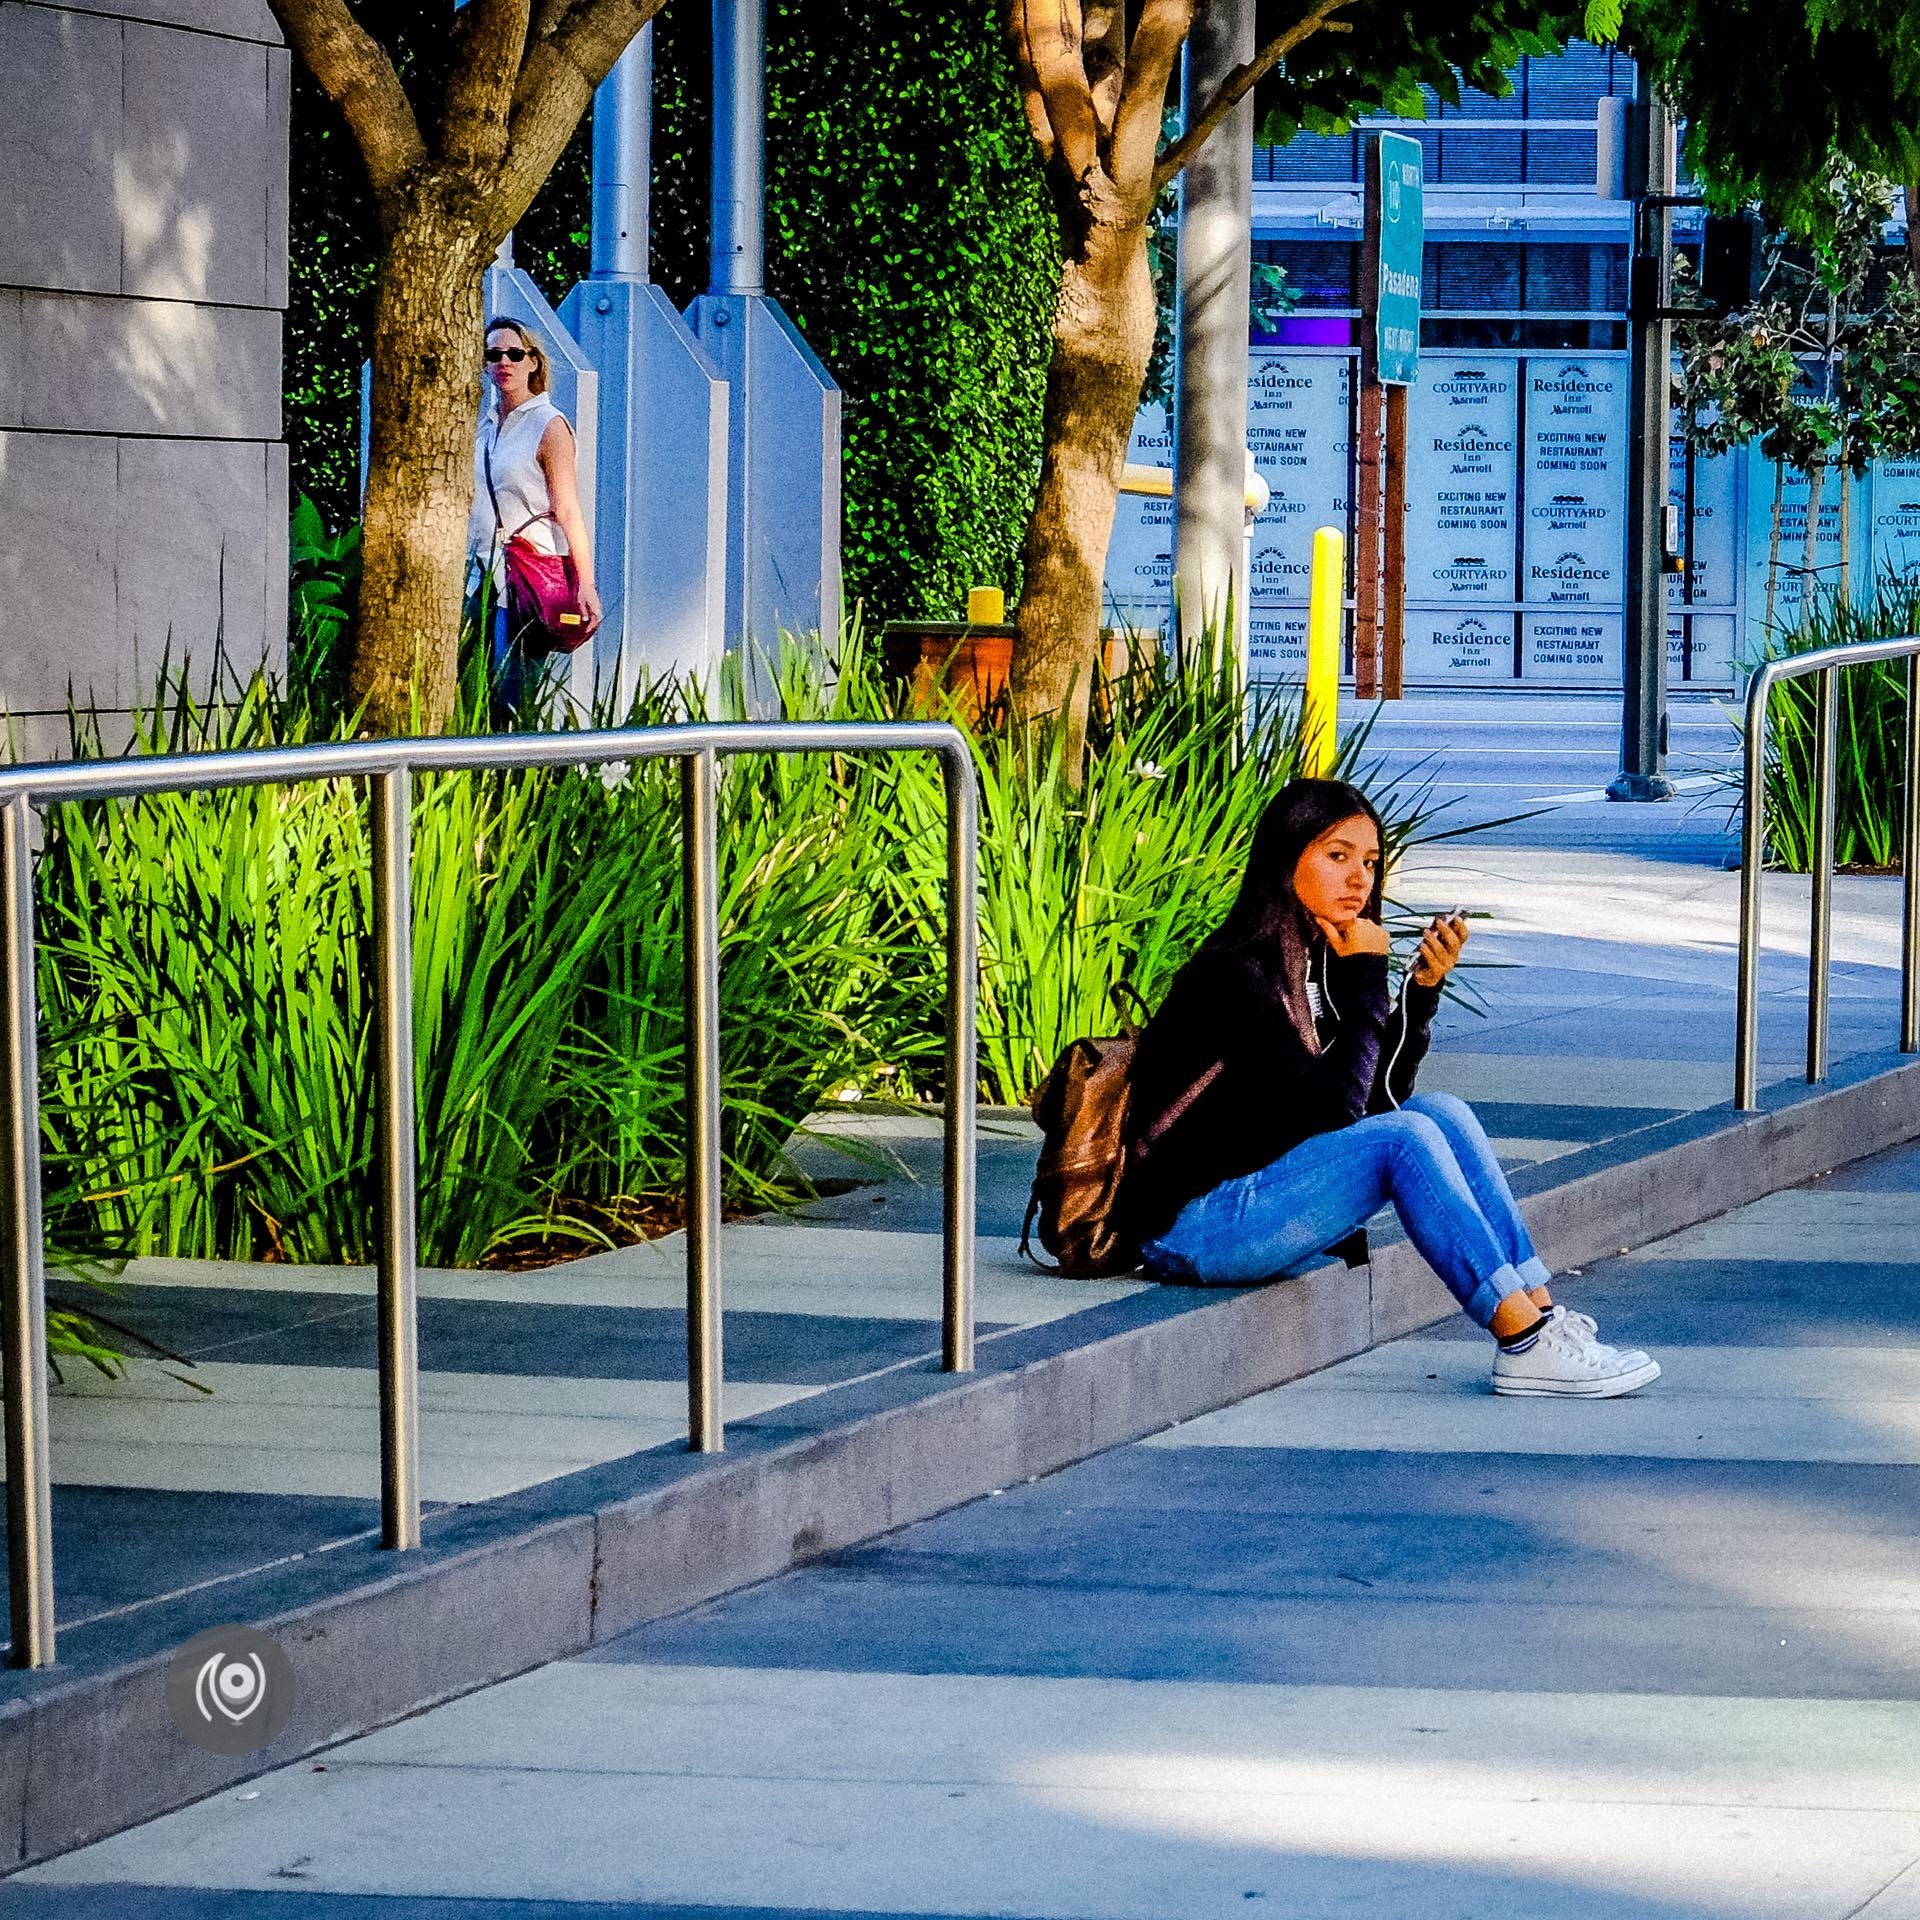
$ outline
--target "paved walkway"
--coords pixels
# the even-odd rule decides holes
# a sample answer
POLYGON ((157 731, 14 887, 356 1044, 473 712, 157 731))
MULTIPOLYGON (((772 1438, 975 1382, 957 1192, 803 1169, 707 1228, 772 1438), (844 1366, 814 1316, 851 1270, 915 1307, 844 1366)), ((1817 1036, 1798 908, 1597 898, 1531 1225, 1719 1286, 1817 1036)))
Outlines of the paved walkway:
POLYGON ((1736 788, 1741 760, 1737 714, 1730 696, 1677 692, 1669 705, 1669 774, 1678 792, 1670 803, 1625 804, 1606 801, 1605 789, 1620 767, 1621 700, 1618 693, 1481 693, 1419 693, 1376 707, 1343 702, 1341 728, 1372 720, 1365 756, 1391 773, 1433 781, 1436 799, 1453 802, 1449 819, 1485 823, 1523 812, 1535 817, 1493 831, 1496 842, 1590 850, 1596 847, 1635 851, 1652 858, 1717 863, 1737 853, 1736 788))
POLYGON ((1920 1893, 1920 1148, 1907 1148, 1567 1279, 1567 1293, 1660 1353, 1667 1377, 1633 1401, 1553 1405, 1491 1398, 1483 1343, 1459 1324, 1391 1347, 434 1711, 27 1874, 4 1890, 20 1920, 589 1920, 791 1920, 798 1914, 1206 1920, 1261 1911, 1294 1919, 1915 1920, 1920 1893))

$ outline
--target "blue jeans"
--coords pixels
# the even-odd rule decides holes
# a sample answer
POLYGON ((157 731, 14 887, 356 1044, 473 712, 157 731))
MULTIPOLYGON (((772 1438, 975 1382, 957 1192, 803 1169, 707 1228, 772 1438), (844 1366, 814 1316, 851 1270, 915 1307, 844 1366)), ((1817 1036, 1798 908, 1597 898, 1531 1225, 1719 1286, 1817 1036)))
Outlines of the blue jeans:
POLYGON ((1465 1102, 1447 1093, 1415 1094, 1400 1111, 1363 1118, 1347 1127, 1309 1139, 1263 1169, 1215 1188, 1186 1205, 1167 1233, 1142 1248, 1144 1264, 1156 1278, 1203 1284, 1248 1284, 1333 1247, 1391 1201, 1411 1241, 1479 1326, 1488 1326, 1501 1300, 1524 1288, 1546 1285, 1551 1275, 1539 1261, 1509 1186, 1477 1117, 1465 1102))

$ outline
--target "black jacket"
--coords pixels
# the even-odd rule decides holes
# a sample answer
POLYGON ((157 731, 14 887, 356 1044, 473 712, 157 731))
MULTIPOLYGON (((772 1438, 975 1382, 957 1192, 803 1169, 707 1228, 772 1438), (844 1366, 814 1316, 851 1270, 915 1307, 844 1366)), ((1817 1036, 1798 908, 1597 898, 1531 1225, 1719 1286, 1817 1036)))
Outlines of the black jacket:
POLYGON ((1311 1050, 1285 1004, 1280 969, 1252 950, 1203 951, 1178 972, 1160 1009, 1143 1030, 1130 1074, 1129 1155, 1119 1203, 1129 1235, 1139 1241, 1164 1233, 1187 1203, 1215 1187, 1265 1167, 1309 1137, 1335 1130, 1406 1099, 1426 1050, 1440 990, 1408 984, 1398 1007, 1391 1007, 1385 956, 1335 957, 1317 937, 1309 952, 1309 973, 1321 992, 1320 1051, 1311 1050), (1166 1116, 1211 1072, 1204 1090, 1169 1124, 1166 1116))

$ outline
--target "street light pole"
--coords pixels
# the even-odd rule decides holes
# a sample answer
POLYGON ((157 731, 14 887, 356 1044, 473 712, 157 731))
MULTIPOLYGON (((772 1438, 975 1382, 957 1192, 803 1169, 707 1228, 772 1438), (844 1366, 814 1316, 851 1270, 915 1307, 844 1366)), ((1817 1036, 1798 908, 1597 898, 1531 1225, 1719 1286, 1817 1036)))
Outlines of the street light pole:
MULTIPOLYGON (((1178 248, 1174 433, 1174 545, 1179 661, 1218 671, 1204 650, 1211 641, 1228 658, 1244 662, 1249 619, 1246 502, 1254 101, 1244 98, 1183 171, 1178 248)), ((1214 0, 1196 12, 1185 50, 1183 93, 1187 121, 1256 50, 1254 0, 1214 0)))
POLYGON ((1623 644, 1624 689, 1621 770, 1607 790, 1610 800, 1642 801, 1671 799, 1675 790, 1666 775, 1667 719, 1665 540, 1672 344, 1668 302, 1672 201, 1675 185, 1675 142, 1672 115, 1644 76, 1641 96, 1632 103, 1627 118, 1626 186, 1633 220, 1629 291, 1629 482, 1626 539, 1626 599, 1623 644))

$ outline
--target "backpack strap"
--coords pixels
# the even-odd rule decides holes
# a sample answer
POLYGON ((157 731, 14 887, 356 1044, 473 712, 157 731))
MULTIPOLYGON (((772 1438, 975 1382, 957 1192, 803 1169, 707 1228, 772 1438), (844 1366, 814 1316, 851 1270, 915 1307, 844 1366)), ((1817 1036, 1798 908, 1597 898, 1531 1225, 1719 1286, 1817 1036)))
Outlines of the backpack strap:
POLYGON ((1041 1209, 1038 1180, 1031 1191, 1023 1222, 1017 1253, 1043 1272, 1057 1275, 1062 1271, 1059 1267, 1043 1260, 1033 1251, 1031 1243, 1031 1231, 1041 1209))
POLYGON ((1224 1072, 1226 1063, 1222 1060, 1215 1062, 1188 1087, 1134 1143, 1131 1152, 1142 1156, 1166 1134, 1192 1107, 1199 1098, 1224 1072))

